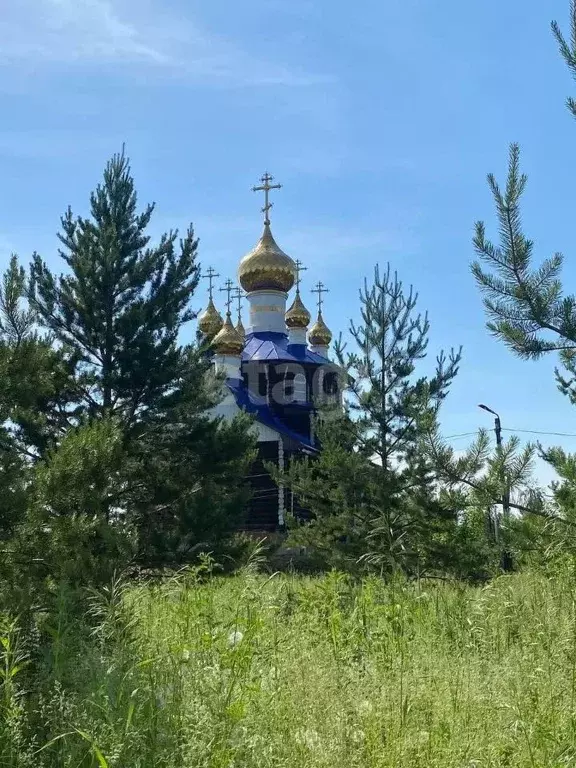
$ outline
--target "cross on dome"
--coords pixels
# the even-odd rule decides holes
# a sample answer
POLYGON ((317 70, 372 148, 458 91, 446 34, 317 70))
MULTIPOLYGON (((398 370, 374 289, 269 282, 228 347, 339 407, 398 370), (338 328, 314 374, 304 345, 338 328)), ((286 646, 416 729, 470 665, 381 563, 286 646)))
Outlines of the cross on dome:
POLYGON ((307 267, 303 266, 303 262, 298 259, 295 261, 296 267, 296 288, 297 292, 299 292, 301 280, 301 272, 306 271, 307 267))
POLYGON ((201 275, 201 279, 208 279, 209 283, 209 289, 208 287, 209 297, 211 301, 213 298, 213 282, 215 278, 220 277, 220 274, 215 272, 215 270, 211 267, 209 267, 205 275, 201 275))
POLYGON ((265 215, 265 225, 270 225, 269 215, 269 211, 272 207, 273 203, 269 202, 269 194, 270 190, 283 188, 281 184, 270 184, 274 177, 266 172, 260 179, 261 185, 252 187, 253 192, 264 191, 265 206, 261 210, 265 215))
POLYGON ((238 320, 241 321, 242 305, 242 301, 245 297, 245 293, 240 286, 236 286, 233 291, 231 296, 237 300, 237 310, 238 320))
POLYGON ((230 315, 231 313, 232 296, 232 292, 234 288, 234 283, 229 279, 224 283, 224 287, 220 288, 219 291, 227 293, 227 298, 225 303, 227 308, 227 314, 230 315))
POLYGON ((323 302, 324 304, 324 300, 321 294, 329 292, 329 289, 325 288, 324 284, 319 280, 315 288, 310 291, 318 294, 318 298, 317 302, 318 312, 321 313, 323 302))

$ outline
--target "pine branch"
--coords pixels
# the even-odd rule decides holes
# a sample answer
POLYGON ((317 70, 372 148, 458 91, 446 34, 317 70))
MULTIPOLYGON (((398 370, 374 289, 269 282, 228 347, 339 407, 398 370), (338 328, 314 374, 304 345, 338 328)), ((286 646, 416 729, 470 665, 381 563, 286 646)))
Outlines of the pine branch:
POLYGON ((479 257, 492 271, 483 270, 479 262, 472 263, 472 272, 483 295, 487 314, 494 320, 487 324, 490 331, 505 342, 515 353, 525 358, 536 358, 547 352, 570 349, 576 345, 576 302, 573 296, 562 297, 559 276, 563 258, 558 252, 535 269, 532 265, 533 244, 523 235, 520 212, 520 201, 528 178, 520 172, 520 153, 518 145, 513 144, 510 149, 509 167, 506 189, 503 194, 492 174, 488 179, 495 203, 500 233, 500 248, 486 240, 484 223, 477 222, 474 246, 479 257), (542 330, 549 332, 557 338, 550 339, 541 335, 542 330))

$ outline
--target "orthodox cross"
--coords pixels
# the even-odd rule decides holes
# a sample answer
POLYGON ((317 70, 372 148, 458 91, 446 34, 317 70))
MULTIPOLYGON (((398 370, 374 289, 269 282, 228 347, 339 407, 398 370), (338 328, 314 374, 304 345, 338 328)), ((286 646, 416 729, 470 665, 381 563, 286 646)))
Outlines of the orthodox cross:
POLYGON ((201 275, 202 279, 208 279, 209 283, 209 297, 211 301, 213 298, 213 283, 214 279, 221 276, 211 267, 210 267, 205 275, 201 275))
POLYGON ((261 209, 265 216, 265 224, 270 225, 269 215, 269 211, 273 205, 273 204, 269 202, 269 191, 275 189, 279 189, 283 186, 280 184, 269 184, 274 178, 266 172, 260 180, 263 183, 259 186, 255 186, 251 189, 256 192, 263 191, 265 198, 265 206, 261 209))
POLYGON ((296 290, 299 292, 301 280, 301 272, 307 270, 307 268, 303 266, 303 261, 302 263, 298 258, 295 262, 296 266, 296 290))
POLYGON ((236 286, 233 291, 233 296, 237 301, 237 309, 238 321, 242 320, 241 319, 242 305, 242 301, 245 295, 241 288, 238 286, 236 286))
POLYGON ((224 287, 218 289, 222 292, 226 291, 227 295, 226 305, 227 309, 227 313, 229 316, 231 312, 232 296, 232 292, 234 287, 234 283, 229 279, 225 282, 224 287))
POLYGON ((318 294, 318 299, 317 304, 319 313, 321 313, 323 301, 322 294, 330 291, 326 288, 325 288, 324 284, 320 281, 319 281, 316 286, 317 287, 310 292, 318 294))

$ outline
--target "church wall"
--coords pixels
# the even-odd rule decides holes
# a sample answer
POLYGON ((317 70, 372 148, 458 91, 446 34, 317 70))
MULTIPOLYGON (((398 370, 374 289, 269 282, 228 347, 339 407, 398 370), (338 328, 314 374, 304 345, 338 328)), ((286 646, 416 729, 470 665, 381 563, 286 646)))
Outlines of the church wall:
POLYGON ((264 291, 255 291, 248 294, 248 299, 250 307, 248 333, 271 332, 286 334, 285 315, 287 294, 279 291, 269 290, 264 291))

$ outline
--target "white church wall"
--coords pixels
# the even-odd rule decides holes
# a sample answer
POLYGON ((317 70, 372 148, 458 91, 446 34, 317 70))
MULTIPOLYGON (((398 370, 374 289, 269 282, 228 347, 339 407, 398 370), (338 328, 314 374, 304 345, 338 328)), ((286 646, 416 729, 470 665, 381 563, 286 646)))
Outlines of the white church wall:
POLYGON ((279 291, 268 291, 256 291, 249 293, 247 297, 250 307, 248 333, 265 332, 273 332, 286 334, 285 318, 287 294, 279 291))
POLYGON ((220 373, 224 374, 227 379, 240 378, 241 375, 240 370, 240 358, 232 355, 216 355, 213 362, 216 370, 220 373))

